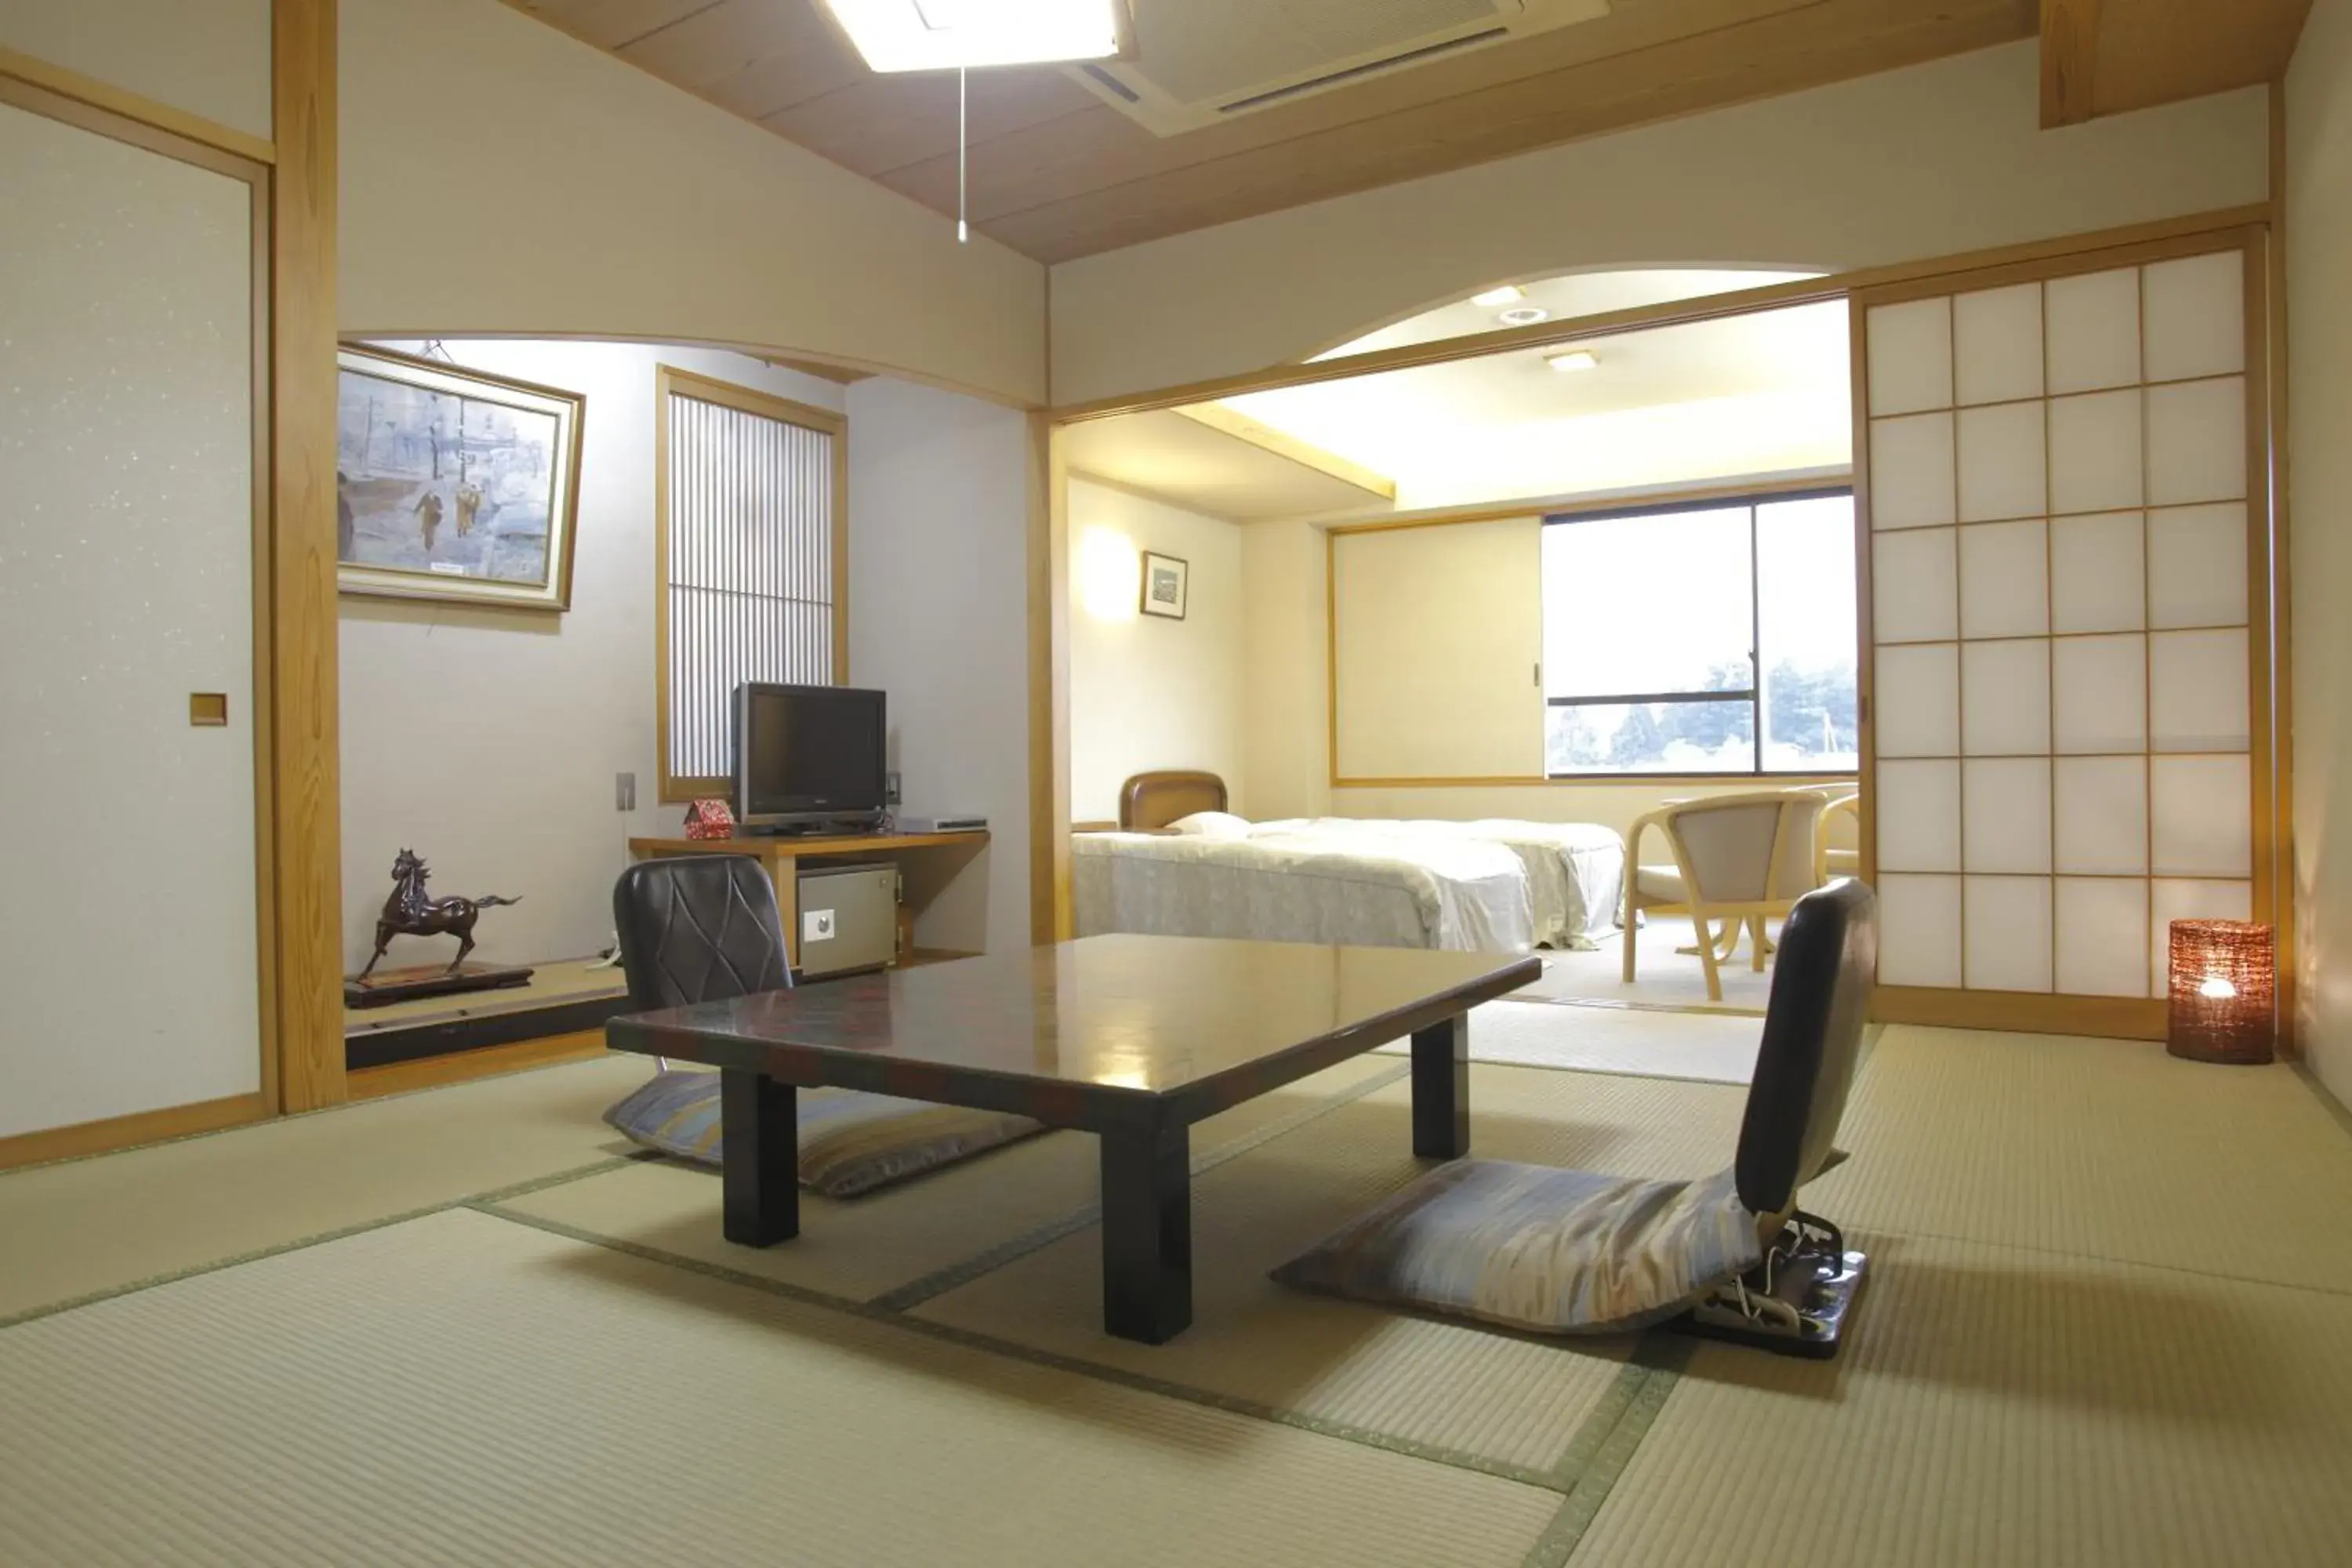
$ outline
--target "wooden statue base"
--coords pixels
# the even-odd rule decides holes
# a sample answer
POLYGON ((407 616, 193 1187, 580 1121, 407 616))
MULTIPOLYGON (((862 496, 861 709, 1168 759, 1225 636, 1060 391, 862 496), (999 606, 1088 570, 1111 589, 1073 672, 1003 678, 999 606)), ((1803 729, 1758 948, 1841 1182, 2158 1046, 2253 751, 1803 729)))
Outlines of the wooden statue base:
POLYGON ((445 965, 421 965, 379 971, 366 977, 346 976, 344 1000, 346 1007, 362 1009, 426 997, 523 985, 529 982, 534 972, 529 967, 488 965, 467 963, 453 973, 445 965))

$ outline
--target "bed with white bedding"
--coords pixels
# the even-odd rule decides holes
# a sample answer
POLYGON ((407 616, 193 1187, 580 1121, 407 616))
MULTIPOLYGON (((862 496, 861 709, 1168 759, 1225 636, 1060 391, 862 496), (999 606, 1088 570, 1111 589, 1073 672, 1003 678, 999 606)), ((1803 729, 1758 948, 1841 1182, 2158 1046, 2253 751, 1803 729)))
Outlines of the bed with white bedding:
POLYGON ((1415 839, 1261 833, 1244 835, 1116 832, 1075 835, 1072 871, 1076 927, 1080 936, 1118 931, 1339 944, 1526 952, 1534 942, 1528 876, 1518 854, 1496 842, 1432 837, 1415 839))
POLYGON ((1318 818, 1255 823, 1224 813, 1225 787, 1214 774, 1187 773, 1137 775, 1121 791, 1122 832, 1077 836, 1074 889, 1081 931, 1118 930, 1415 945, 1461 945, 1466 923, 1504 930, 1486 906, 1499 849, 1518 862, 1522 911, 1507 923, 1517 942, 1588 951, 1613 931, 1623 864, 1622 839, 1604 826, 1492 819, 1471 822, 1318 818), (1444 885, 1472 868, 1460 851, 1485 850, 1480 891, 1468 899, 1444 885), (1427 883, 1386 862, 1418 867, 1427 883), (1366 932, 1350 938, 1315 934, 1340 930, 1366 932), (1297 878, 1296 886, 1276 886, 1270 879, 1297 878))
POLYGON ((1254 833, 1304 834, 1340 840, 1367 837, 1485 841, 1502 845, 1518 856, 1528 878, 1533 938, 1538 946, 1589 952, 1615 931, 1620 913, 1625 847, 1616 831, 1596 823, 1556 824, 1514 819, 1485 819, 1471 821, 1317 818, 1252 824, 1254 833))

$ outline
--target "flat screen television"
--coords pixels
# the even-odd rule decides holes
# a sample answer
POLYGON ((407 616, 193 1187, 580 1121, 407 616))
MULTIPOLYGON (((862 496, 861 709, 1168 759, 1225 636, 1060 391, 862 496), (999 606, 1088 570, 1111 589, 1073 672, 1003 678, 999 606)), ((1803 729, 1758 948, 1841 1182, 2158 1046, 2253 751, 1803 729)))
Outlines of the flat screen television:
POLYGON ((733 709, 736 811, 739 821, 751 827, 787 830, 872 826, 887 809, 887 699, 882 691, 839 687, 743 683, 735 691, 733 709))

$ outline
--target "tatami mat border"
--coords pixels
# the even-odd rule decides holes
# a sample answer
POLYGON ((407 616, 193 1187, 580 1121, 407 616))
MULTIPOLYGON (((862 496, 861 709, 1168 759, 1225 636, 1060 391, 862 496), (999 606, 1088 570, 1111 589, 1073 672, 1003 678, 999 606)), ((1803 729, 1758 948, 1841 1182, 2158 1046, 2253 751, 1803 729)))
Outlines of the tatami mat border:
POLYGON ((530 1063, 467 1079, 462 1083, 435 1083, 371 1095, 366 1098, 299 1110, 289 1110, 263 1119, 159 1138, 120 1148, 100 1149, 0 1169, 0 1180, 81 1163, 268 1128, 320 1116, 367 1109, 449 1089, 492 1083, 525 1074, 577 1067, 588 1062, 609 1059, 614 1052, 603 1057, 586 1056, 569 1060, 530 1063))
POLYGON ((640 1152, 607 1157, 600 1161, 491 1189, 308 1236, 27 1309, 0 1319, 0 1331, 101 1302, 442 1213, 484 1204, 518 1198, 651 1160, 658 1156, 640 1152))
MULTIPOLYGON (((875 1297, 872 1305, 902 1312, 970 1282, 1098 1221, 1100 1211, 1098 1201, 984 1251, 875 1297)), ((1353 1085, 1268 1124, 1249 1134, 1192 1157, 1188 1169, 1193 1178, 1409 1076, 1409 1063, 1353 1085)))
POLYGON ((1275 1406, 1035 1347, 782 1281, 602 1236, 555 1220, 483 1204, 471 1206, 487 1215, 642 1260, 660 1264, 805 1305, 891 1325, 940 1341, 1154 1394, 1556 1492, 1571 1492, 1581 1480, 1580 1456, 1607 1456, 1615 1429, 1640 1402, 1621 1387, 1603 1396, 1573 1436, 1562 1461, 1547 1469, 1506 1463, 1450 1447, 1417 1442, 1361 1426, 1275 1406))

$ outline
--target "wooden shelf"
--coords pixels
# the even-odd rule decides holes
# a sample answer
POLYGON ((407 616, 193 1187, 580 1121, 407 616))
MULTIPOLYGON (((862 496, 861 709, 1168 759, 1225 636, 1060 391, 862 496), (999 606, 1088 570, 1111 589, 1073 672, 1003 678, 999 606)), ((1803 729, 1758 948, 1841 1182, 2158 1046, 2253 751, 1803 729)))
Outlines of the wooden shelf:
POLYGON ((976 953, 955 950, 917 947, 909 950, 907 954, 895 967, 908 968, 980 956, 976 953))
MULTIPOLYGON (((962 870, 982 855, 991 837, 985 829, 963 832, 791 837, 762 835, 701 840, 675 837, 633 837, 627 842, 635 858, 738 854, 757 859, 770 874, 782 914, 788 960, 797 973, 801 958, 797 919, 799 879, 803 864, 819 870, 829 861, 887 858, 898 867, 901 874, 898 950, 919 953, 910 942, 913 921, 962 870)), ((937 962, 969 954, 942 952, 939 958, 912 957, 900 963, 937 962)))
POLYGON ((987 830, 964 832, 846 836, 786 836, 746 835, 725 839, 630 838, 629 848, 637 857, 696 854, 731 854, 793 859, 872 854, 982 844, 990 838, 987 830))
POLYGON ((351 1070, 347 1076, 351 1100, 358 1100, 468 1081, 538 1067, 593 1059, 606 1054, 602 1028, 477 1048, 351 1070))

